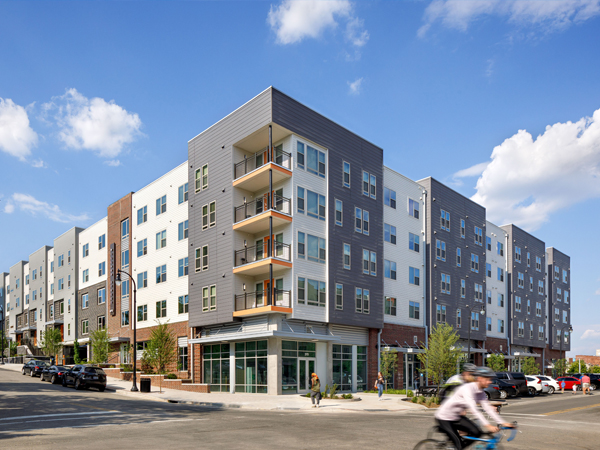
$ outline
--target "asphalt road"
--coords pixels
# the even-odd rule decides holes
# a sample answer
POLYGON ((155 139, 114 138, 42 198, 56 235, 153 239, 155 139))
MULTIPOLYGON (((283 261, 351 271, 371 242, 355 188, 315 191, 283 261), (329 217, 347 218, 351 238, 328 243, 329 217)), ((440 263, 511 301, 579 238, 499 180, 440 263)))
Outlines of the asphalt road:
MULTIPOLYGON (((286 411, 221 410, 132 398, 109 392, 77 391, 0 369, 0 449, 63 448, 76 446, 85 448, 136 449, 240 448, 249 449, 327 449, 350 448, 410 449, 423 438, 433 423, 433 411, 396 413, 392 412, 330 413, 324 410, 286 411)), ((504 444, 505 449, 597 449, 599 445, 600 394, 587 397, 569 394, 511 400, 502 413, 510 421, 517 420, 522 431, 513 442, 504 444)))

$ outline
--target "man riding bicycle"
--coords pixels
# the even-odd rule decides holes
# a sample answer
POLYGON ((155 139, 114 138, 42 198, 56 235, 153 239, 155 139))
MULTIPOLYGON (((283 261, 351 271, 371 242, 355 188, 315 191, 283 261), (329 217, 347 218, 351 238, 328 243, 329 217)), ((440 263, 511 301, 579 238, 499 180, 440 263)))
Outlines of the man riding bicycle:
POLYGON ((492 380, 497 375, 489 367, 479 367, 472 373, 476 381, 463 384, 454 391, 453 395, 443 402, 435 415, 440 430, 446 434, 455 446, 456 450, 460 450, 468 446, 472 441, 464 441, 459 435, 459 431, 465 431, 468 436, 478 438, 484 433, 495 433, 499 431, 498 427, 491 425, 477 407, 478 403, 493 420, 505 427, 513 427, 512 424, 504 422, 493 407, 489 403, 483 390, 490 385, 492 380), (483 431, 471 420, 464 414, 468 411, 472 412, 482 426, 483 431))

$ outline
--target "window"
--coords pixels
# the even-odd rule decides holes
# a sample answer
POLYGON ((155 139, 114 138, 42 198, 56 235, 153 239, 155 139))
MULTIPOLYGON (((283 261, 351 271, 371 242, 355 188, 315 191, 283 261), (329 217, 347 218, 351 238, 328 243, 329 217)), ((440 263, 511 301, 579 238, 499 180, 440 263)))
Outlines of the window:
POLYGON ((396 209, 396 193, 395 191, 388 188, 384 187, 384 205, 396 209))
POLYGON ((446 306, 444 305, 439 305, 439 303, 436 307, 436 319, 437 323, 445 323, 446 321, 446 306))
POLYGON ((87 269, 83 271, 83 275, 82 276, 83 280, 82 280, 84 283, 89 282, 89 269, 87 269))
POLYGON ((384 260, 384 274, 385 278, 390 278, 388 279, 396 280, 397 276, 396 267, 396 262, 388 261, 389 260, 384 260))
POLYGON ((530 267, 531 258, 530 256, 530 252, 527 252, 527 256, 526 254, 527 260, 527 266, 530 267))
POLYGON ((156 249, 158 250, 163 248, 166 247, 167 243, 167 239, 166 230, 165 230, 158 232, 156 235, 156 249))
POLYGON ((497 325, 498 327, 498 332, 500 333, 504 333, 504 320, 502 320, 498 319, 497 325))
POLYGON ((50 264, 50 273, 53 273, 54 271, 54 262, 53 260, 50 264))
POLYGON ((492 319, 488 317, 486 320, 487 326, 487 331, 492 331, 492 319))
POLYGON ((372 199, 376 199, 376 176, 372 174, 370 176, 370 196, 372 199))
POLYGON ((441 292, 446 294, 450 294, 451 292, 451 279, 450 275, 445 274, 441 274, 441 292))
POLYGON ((121 286, 121 297, 122 301, 128 301, 130 289, 129 288, 129 280, 123 280, 121 286))
POLYGON ((533 339, 533 324, 530 324, 530 333, 529 338, 532 339, 533 339))
POLYGON ((313 262, 326 263, 326 240, 312 235, 308 234, 307 239, 308 260, 313 262))
POLYGON ((487 290, 486 293, 487 303, 490 304, 492 303, 492 292, 491 290, 487 290))
POLYGON ((419 209, 420 207, 419 202, 411 199, 409 199, 408 202, 408 211, 409 215, 417 219, 419 218, 419 209))
POLYGON ((216 202, 212 201, 209 205, 209 227, 214 227, 216 224, 216 202))
POLYGON ((124 239, 128 237, 129 235, 129 219, 126 219, 121 222, 121 239, 124 239))
POLYGON ((148 319, 147 309, 147 305, 142 305, 137 307, 137 321, 140 322, 147 321, 148 319))
POLYGON ((187 345, 183 346, 179 346, 178 349, 178 366, 180 370, 185 372, 188 371, 188 349, 187 345))
POLYGON ((356 312, 367 314, 369 313, 370 303, 370 291, 367 289, 356 288, 356 312))
POLYGON ((195 174, 195 192, 200 192, 201 190, 202 185, 201 181, 201 169, 196 169, 195 174))
POLYGON ((498 281, 504 282, 504 270, 502 268, 498 267, 497 270, 497 277, 498 281))
POLYGON ((561 321, 560 320, 560 312, 559 308, 555 308, 554 313, 556 323, 557 322, 561 321))
POLYGON ((208 164, 204 164, 202 168, 202 190, 204 190, 208 188, 208 164))
MULTIPOLYGON (((53 295, 54 293, 54 283, 51 283, 50 288, 50 294, 53 295)), ((7 309, 8 311, 8 306, 7 309)))
POLYGON ((167 313, 166 302, 166 300, 164 300, 156 302, 156 318, 161 318, 166 317, 167 313))
POLYGON ((364 250, 363 248, 363 273, 368 275, 369 273, 370 253, 368 250, 364 250))
POLYGON ((442 241, 436 239, 436 259, 438 260, 445 261, 446 259, 446 242, 442 241))
POLYGON ((147 206, 145 206, 137 210, 137 225, 140 225, 146 222, 147 222, 147 206))
POLYGON ((89 256, 89 243, 86 243, 82 248, 82 258, 89 256))
POLYGON ((492 274, 492 268, 491 264, 487 263, 486 264, 486 274, 488 278, 491 278, 492 274))
POLYGON ((420 283, 420 270, 417 268, 409 267, 409 282, 410 284, 418 286, 420 283))
POLYGON ((471 312, 471 330, 479 330, 479 313, 475 312, 471 312))
POLYGON ((523 337, 524 335, 524 322, 518 322, 518 337, 523 337))
POLYGON ((123 250, 121 254, 121 264, 122 268, 128 267, 129 265, 129 250, 123 250))
POLYGON ((178 312, 179 314, 188 313, 189 307, 189 298, 188 294, 183 296, 179 296, 178 299, 178 312))
POLYGON ((487 251, 491 251, 492 249, 492 241, 490 237, 488 236, 486 236, 486 241, 487 251))
POLYGON ((350 165, 349 163, 344 161, 343 164, 343 187, 350 188, 350 165))
POLYGON ((384 224, 384 239, 385 241, 395 245, 397 236, 396 233, 396 227, 388 224, 384 224))
MULTIPOLYGON (((98 242, 98 249, 100 250, 105 247, 105 234, 104 234, 100 236, 99 235, 98 242)), ((40 269, 40 277, 41 275, 41 267, 40 269)))
POLYGON ((520 272, 518 272, 518 287, 520 288, 524 288, 524 274, 520 272))
POLYGON ((180 277, 189 275, 188 274, 188 257, 180 259, 179 258, 178 265, 178 276, 180 277))
POLYGON ((343 226, 343 202, 340 200, 335 199, 335 224, 339 226, 343 226))
POLYGON ((306 279, 303 277, 298 277, 298 303, 303 304, 305 303, 306 295, 306 279))
POLYGON ((60 278, 58 281, 58 290, 60 291, 64 289, 64 278, 60 278))
POLYGON ((129 324, 129 311, 122 311, 121 314, 121 326, 128 326, 129 324))
POLYGON ((326 299, 326 283, 318 280, 306 279, 306 290, 303 289, 302 292, 303 297, 300 297, 300 277, 299 279, 299 300, 300 298, 304 299, 304 295, 306 295, 307 304, 311 306, 315 306, 324 307, 326 299))
POLYGON ((102 276, 105 275, 106 271, 106 262, 100 262, 98 268, 98 276, 102 276))
POLYGON ((189 221, 187 220, 186 220, 178 224, 178 240, 180 241, 188 238, 189 221))
POLYGON ((527 301, 527 314, 530 314, 531 312, 531 301, 529 298, 527 301))
POLYGON ((181 204, 187 201, 188 201, 188 183, 185 183, 185 184, 179 187, 178 190, 178 204, 181 204))
POLYGON ((322 152, 308 145, 306 146, 307 152, 307 163, 306 168, 307 172, 317 175, 322 178, 325 178, 326 169, 325 158, 325 154, 322 152))
POLYGON ((504 244, 500 242, 497 242, 497 254, 501 256, 505 255, 504 254, 504 244))
POLYGON ((461 328, 462 324, 462 313, 460 308, 458 308, 456 314, 456 326, 457 328, 461 328))
POLYGON ((540 295, 544 295, 544 282, 540 280, 539 282, 538 280, 538 294, 540 295))
POLYGON ((143 240, 138 241, 137 246, 137 256, 140 257, 147 254, 147 239, 143 239, 143 240))
POLYGON ((441 210, 440 225, 442 230, 450 231, 450 213, 443 210, 441 210))
POLYGON ((457 267, 461 267, 461 252, 462 254, 461 248, 457 248, 456 251, 456 265, 457 267))
POLYGON ((376 260, 376 252, 370 252, 370 273, 372 276, 376 276, 376 269, 377 265, 376 260))
MULTIPOLYGON (((58 255, 58 267, 60 267, 64 266, 64 255, 60 255, 59 257, 58 255)), ((53 270, 52 271, 53 273, 53 270)))
POLYGON ((471 271, 477 273, 479 273, 479 256, 474 254, 471 254, 471 271))
POLYGON ((101 330, 106 328, 106 321, 105 316, 98 316, 97 320, 98 322, 98 330, 101 330))
POLYGON ((326 209, 325 202, 325 197, 315 192, 309 191, 311 190, 306 190, 307 200, 307 211, 306 209, 307 216, 317 218, 321 220, 325 220, 326 209))
POLYGON ((213 286, 203 287, 203 312, 211 311, 216 310, 216 285, 211 285, 213 286))
POLYGON ((208 244, 202 247, 195 250, 195 272, 199 272, 203 270, 208 270, 208 244))
POLYGON ((419 253, 420 249, 420 240, 418 235, 413 234, 409 232, 409 249, 419 253))
POLYGON ((521 248, 519 247, 515 247, 515 261, 520 263, 522 262, 521 253, 521 248))
POLYGON ((363 234, 368 235, 369 235, 369 212, 365 210, 363 210, 363 234))
POLYGON ((563 283, 568 283, 568 277, 567 270, 564 270, 563 268, 562 275, 562 279, 563 283))
POLYGON ((544 340, 544 327, 542 326, 538 326, 538 339, 540 340, 544 340))
POLYGON ((370 182, 369 173, 364 171, 363 172, 363 193, 365 196, 369 196, 370 190, 370 182))
POLYGON ((304 188, 298 186, 297 191, 297 210, 300 214, 305 212, 305 192, 304 188))
POLYGON ((536 302, 536 315, 537 317, 541 317, 542 315, 542 306, 541 302, 536 302))
MULTIPOLYGON (((69 266, 71 262, 71 252, 70 250, 66 253, 68 254, 67 258, 67 262, 69 266)), ((129 223, 128 219, 127 221, 127 225, 129 223)))
POLYGON ((87 334, 89 333, 89 320, 82 320, 82 334, 86 335, 87 334))
POLYGON ((568 311, 564 310, 563 313, 563 323, 568 323, 568 311))
POLYGON ((536 271, 541 272, 542 270, 542 266, 541 257, 537 257, 536 255, 536 271))
POLYGON ((299 142, 297 142, 297 167, 303 169, 305 169, 305 148, 303 143, 299 142))
POLYGON ((530 276, 529 279, 529 288, 530 292, 533 292, 534 288, 534 281, 532 276, 530 276))
POLYGON ((71 284, 71 275, 68 275, 67 278, 67 286, 70 290, 71 284))
POLYGON ((82 295, 82 308, 85 309, 89 307, 89 296, 87 293, 82 295))
POLYGON ((336 294, 335 307, 338 311, 343 309, 343 285, 341 284, 336 284, 336 294))
POLYGON ((554 266, 554 279, 556 280, 560 280, 560 271, 559 266, 554 266))
POLYGON ((466 296, 466 281, 463 279, 461 279, 461 298, 465 298, 466 296))
POLYGON ((465 239, 465 220, 463 219, 460 220, 461 234, 461 238, 465 239))
POLYGON ((137 288, 140 289, 146 288, 148 286, 147 279, 147 271, 145 271, 143 272, 138 274, 137 277, 137 288))
POLYGON ((474 300, 476 301, 483 302, 483 286, 477 283, 475 283, 474 286, 474 300))
POLYGON ((409 318, 414 319, 419 319, 420 315, 420 303, 418 302, 409 301, 409 318))
POLYGON ((351 268, 351 248, 350 244, 344 244, 343 247, 343 257, 344 269, 350 270, 351 268))
POLYGON ((299 231, 298 234, 297 256, 299 258, 305 259, 305 233, 299 231))
POLYGON ((482 229, 478 227, 474 227, 474 235, 475 233, 474 240, 475 244, 478 245, 482 246, 482 238, 483 234, 482 233, 482 229))
POLYGON ((166 195, 164 195, 156 200, 156 214, 157 216, 161 214, 166 212, 167 208, 166 199, 166 195))
POLYGON ((385 314, 388 315, 396 316, 396 298, 386 296, 385 299, 385 314))
POLYGON ((504 294, 499 293, 497 297, 498 307, 504 307, 504 294))
POLYGON ((515 296, 515 311, 521 312, 522 308, 522 300, 520 296, 515 296))
MULTIPOLYGON (((564 303, 567 304, 569 303, 569 293, 568 291, 564 291, 564 303)), ((40 294, 41 296, 41 291, 40 294)))
POLYGON ((104 304, 106 301, 106 289, 104 288, 100 288, 102 289, 98 289, 97 294, 98 301, 98 305, 104 304))
POLYGON ((163 266, 158 266, 156 269, 156 282, 157 284, 162 283, 167 281, 166 265, 161 265, 163 266))

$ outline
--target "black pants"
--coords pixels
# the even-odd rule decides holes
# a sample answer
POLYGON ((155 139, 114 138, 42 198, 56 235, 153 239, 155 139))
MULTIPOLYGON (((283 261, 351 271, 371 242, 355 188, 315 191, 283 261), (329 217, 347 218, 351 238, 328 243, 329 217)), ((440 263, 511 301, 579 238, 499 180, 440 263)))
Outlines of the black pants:
POLYGON ((458 431, 465 431, 469 437, 480 437, 482 433, 475 423, 463 415, 458 421, 447 421, 436 419, 440 429, 448 436, 455 446, 456 450, 461 450, 474 442, 470 440, 464 440, 459 436, 458 431))
POLYGON ((316 400, 316 405, 319 405, 320 398, 321 394, 318 392, 311 391, 311 399, 313 406, 315 403, 315 398, 316 400))

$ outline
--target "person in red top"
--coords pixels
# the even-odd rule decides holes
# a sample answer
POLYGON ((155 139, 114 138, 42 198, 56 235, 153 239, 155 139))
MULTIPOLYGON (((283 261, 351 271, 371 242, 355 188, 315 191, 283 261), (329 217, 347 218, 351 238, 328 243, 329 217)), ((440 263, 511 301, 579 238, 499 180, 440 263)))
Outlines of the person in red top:
POLYGON ((585 374, 583 374, 580 380, 582 385, 582 390, 584 395, 589 394, 591 395, 590 390, 590 377, 585 374))

